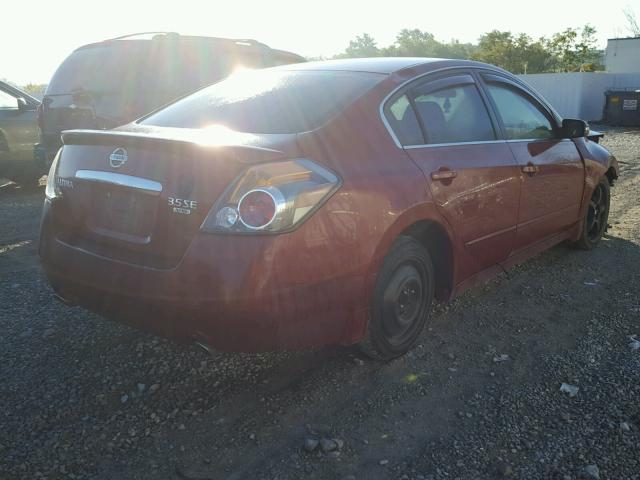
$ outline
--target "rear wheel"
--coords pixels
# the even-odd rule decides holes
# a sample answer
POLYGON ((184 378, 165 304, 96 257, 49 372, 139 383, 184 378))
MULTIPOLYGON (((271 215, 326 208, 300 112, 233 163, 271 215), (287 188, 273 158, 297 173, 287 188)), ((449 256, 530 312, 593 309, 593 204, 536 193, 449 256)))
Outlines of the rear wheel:
POLYGON ((365 337, 359 345, 362 351, 371 358, 386 360, 402 355, 413 347, 424 327, 429 317, 434 294, 434 271, 431 259, 426 249, 417 241, 411 237, 401 236, 396 241, 385 258, 377 280, 371 303, 369 323, 365 337))
POLYGON ((583 225, 582 233, 580 238, 575 244, 576 247, 587 250, 595 248, 606 231, 607 227, 610 203, 610 186, 606 177, 603 177, 595 188, 589 203, 583 225))

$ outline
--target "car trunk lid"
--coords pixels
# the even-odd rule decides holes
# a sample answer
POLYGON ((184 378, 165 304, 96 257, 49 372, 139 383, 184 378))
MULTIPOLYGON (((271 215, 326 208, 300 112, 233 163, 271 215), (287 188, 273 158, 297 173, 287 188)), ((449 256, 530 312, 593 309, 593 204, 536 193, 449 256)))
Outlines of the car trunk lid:
POLYGON ((290 158, 297 153, 295 135, 259 136, 221 130, 198 130, 133 127, 124 131, 72 131, 63 133, 64 145, 58 171, 58 185, 62 191, 62 198, 56 203, 54 222, 57 236, 62 241, 102 256, 154 268, 172 268, 179 262, 215 201, 238 175, 251 164, 290 158))

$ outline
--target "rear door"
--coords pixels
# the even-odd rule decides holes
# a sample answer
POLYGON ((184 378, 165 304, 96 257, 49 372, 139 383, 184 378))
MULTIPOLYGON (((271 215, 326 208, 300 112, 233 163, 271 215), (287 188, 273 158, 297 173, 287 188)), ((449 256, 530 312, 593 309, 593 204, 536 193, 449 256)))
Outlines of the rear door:
POLYGON ((520 173, 509 146, 498 137, 491 115, 472 75, 466 71, 416 84, 389 101, 387 117, 410 134, 402 141, 407 152, 424 173, 438 208, 476 261, 475 272, 505 260, 511 251, 515 235, 520 184, 520 173), (410 127, 414 114, 418 124, 410 127))
POLYGON ((489 97, 494 106, 502 129, 523 173, 523 182, 521 191, 518 224, 514 250, 519 250, 544 239, 567 228, 578 220, 581 199, 584 182, 584 172, 582 160, 574 143, 569 139, 562 138, 559 126, 551 112, 531 94, 509 79, 498 75, 482 74, 484 84, 489 97))

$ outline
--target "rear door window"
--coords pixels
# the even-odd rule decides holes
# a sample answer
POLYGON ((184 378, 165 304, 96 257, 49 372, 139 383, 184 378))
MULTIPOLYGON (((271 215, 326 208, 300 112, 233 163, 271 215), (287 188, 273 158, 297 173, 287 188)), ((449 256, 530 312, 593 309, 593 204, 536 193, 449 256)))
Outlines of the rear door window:
POLYGON ((427 144, 433 144, 490 141, 497 138, 488 112, 475 84, 471 83, 446 86, 434 89, 434 85, 428 83, 411 90, 411 95, 415 108, 424 128, 427 144))
POLYGON ((556 133, 551 121, 547 116, 526 94, 515 87, 499 82, 487 82, 486 89, 496 106, 497 112, 502 121, 507 139, 515 140, 520 139, 548 139, 556 137, 556 133))
POLYGON ((405 94, 392 101, 386 110, 385 115, 392 129, 395 133, 400 143, 405 146, 425 144, 424 137, 416 116, 415 112, 409 101, 407 95, 405 94))

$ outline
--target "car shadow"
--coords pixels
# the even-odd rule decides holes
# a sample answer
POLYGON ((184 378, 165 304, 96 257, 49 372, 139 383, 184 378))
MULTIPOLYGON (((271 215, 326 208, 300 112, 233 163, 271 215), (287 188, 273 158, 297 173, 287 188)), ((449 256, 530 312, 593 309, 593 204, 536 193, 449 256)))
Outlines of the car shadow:
POLYGON ((18 196, 35 195, 40 195, 44 196, 44 186, 41 181, 39 186, 31 188, 25 188, 17 184, 5 179, 0 179, 0 202, 4 199, 18 196))

